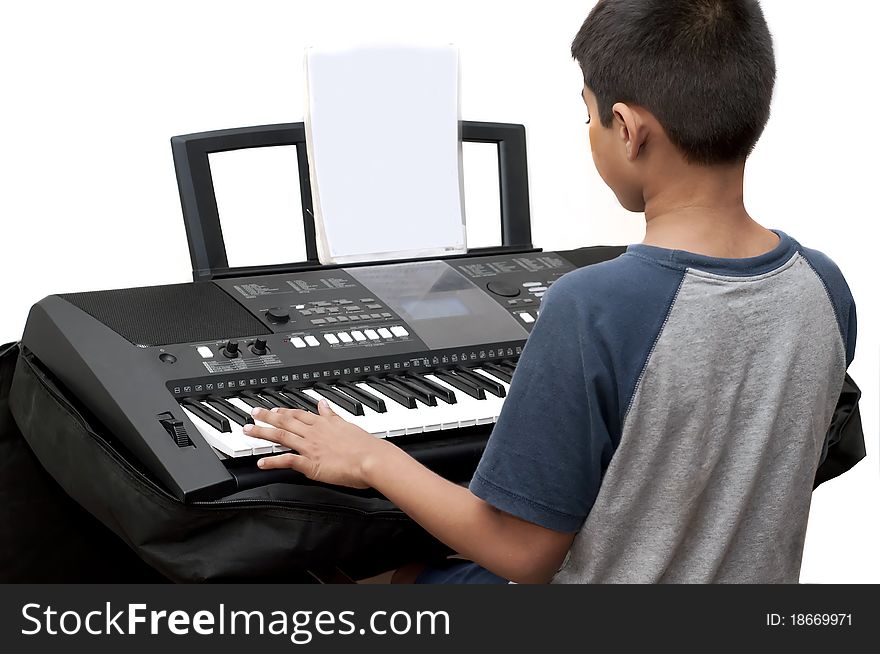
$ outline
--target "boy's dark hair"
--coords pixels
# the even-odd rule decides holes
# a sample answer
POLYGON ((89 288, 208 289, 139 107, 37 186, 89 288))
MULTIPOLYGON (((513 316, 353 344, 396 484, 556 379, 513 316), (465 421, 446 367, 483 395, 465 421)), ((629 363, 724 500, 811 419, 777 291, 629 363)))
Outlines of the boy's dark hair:
POLYGON ((767 124, 776 72, 772 39, 758 0, 599 0, 573 41, 571 52, 582 68, 585 84, 597 97, 601 123, 610 126, 615 101, 640 105, 650 111, 690 162, 704 164, 732 163, 747 158, 767 124))

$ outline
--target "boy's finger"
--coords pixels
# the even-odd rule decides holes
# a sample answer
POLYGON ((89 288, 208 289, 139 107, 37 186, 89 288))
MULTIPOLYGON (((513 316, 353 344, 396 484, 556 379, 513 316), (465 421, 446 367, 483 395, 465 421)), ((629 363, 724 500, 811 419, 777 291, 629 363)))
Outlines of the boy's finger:
POLYGON ((247 435, 252 437, 259 438, 283 445, 295 450, 299 450, 305 440, 302 437, 294 433, 287 430, 274 427, 267 427, 247 424, 243 428, 243 432, 247 435))
POLYGON ((302 455, 287 453, 280 455, 259 459, 257 463, 258 467, 262 469, 292 469, 304 473, 308 467, 308 462, 302 455))
POLYGON ((329 404, 325 399, 321 399, 318 403, 318 411, 320 416, 325 417, 331 417, 336 415, 329 405, 329 404))
POLYGON ((250 412, 253 418, 276 427, 297 433, 313 423, 317 416, 309 412, 298 409, 288 409, 278 408, 270 411, 262 408, 255 408, 250 412))

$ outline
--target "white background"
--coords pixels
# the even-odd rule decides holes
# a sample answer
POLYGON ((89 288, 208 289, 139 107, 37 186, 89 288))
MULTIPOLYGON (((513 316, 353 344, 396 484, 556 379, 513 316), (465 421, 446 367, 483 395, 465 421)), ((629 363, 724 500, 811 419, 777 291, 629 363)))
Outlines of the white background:
MULTIPOLYGON (((624 213, 592 168, 579 90, 580 72, 568 53, 571 41, 593 2, 446 1, 442 2, 207 2, 4 2, 0 22, 0 220, 2 224, 0 342, 19 338, 30 305, 47 294, 188 281, 190 268, 168 140, 174 134, 303 119, 303 50, 306 45, 383 39, 456 43, 462 52, 462 119, 525 123, 527 127, 534 243, 546 249, 638 241, 644 232, 641 216, 624 213)), ((862 411, 870 458, 815 493, 802 571, 803 582, 880 582, 880 484, 878 480, 878 393, 877 188, 880 183, 876 135, 878 41, 875 31, 880 12, 870 0, 765 0, 763 4, 776 44, 779 75, 771 122, 748 167, 747 207, 757 219, 829 254, 843 268, 859 307, 859 345, 851 372, 863 389, 862 411)))

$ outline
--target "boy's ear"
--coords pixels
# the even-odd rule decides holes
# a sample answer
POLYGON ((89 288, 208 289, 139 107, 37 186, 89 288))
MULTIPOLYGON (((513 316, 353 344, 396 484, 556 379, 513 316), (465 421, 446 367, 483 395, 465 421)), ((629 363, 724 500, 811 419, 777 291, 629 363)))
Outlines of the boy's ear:
POLYGON ((619 138, 625 146, 627 160, 633 162, 637 159, 648 138, 648 128, 639 112, 624 103, 615 103, 612 108, 614 120, 614 128, 619 138))

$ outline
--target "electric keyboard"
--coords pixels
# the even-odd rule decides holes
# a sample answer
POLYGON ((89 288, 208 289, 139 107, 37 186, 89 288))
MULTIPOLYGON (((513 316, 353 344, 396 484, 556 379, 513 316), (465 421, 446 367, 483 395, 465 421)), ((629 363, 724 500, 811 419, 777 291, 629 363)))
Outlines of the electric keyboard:
POLYGON ((439 460, 481 450, 501 410, 522 349, 540 313, 543 295, 560 276, 581 266, 616 257, 624 248, 608 247, 559 252, 528 252, 348 266, 320 266, 277 274, 265 274, 172 285, 47 296, 30 310, 22 345, 157 480, 182 501, 214 499, 273 478, 256 467, 256 459, 284 448, 243 433, 253 407, 282 407, 317 412, 317 401, 325 398, 336 413, 379 438, 393 439, 421 460, 439 460))

